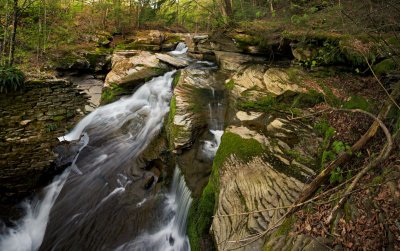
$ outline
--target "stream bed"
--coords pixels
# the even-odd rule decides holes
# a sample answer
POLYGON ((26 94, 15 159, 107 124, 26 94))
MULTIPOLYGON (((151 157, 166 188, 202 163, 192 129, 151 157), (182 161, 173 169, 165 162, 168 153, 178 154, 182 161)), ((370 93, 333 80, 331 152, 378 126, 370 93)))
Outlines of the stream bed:
MULTIPOLYGON (((163 250, 187 251, 191 248, 186 234, 187 216, 192 200, 190 192, 178 165, 169 176, 173 179, 157 189, 151 189, 158 185, 158 177, 144 168, 140 155, 159 134, 164 125, 164 120, 169 111, 172 93, 172 80, 177 71, 173 70, 144 84, 132 95, 96 109, 80 121, 70 133, 59 138, 61 142, 71 142, 79 150, 70 166, 32 199, 23 203, 26 215, 17 222, 15 227, 5 228, 0 231, 0 250, 18 251, 33 250, 163 250)), ((203 142, 203 150, 206 157, 212 160, 218 148, 223 130, 223 123, 212 116, 219 113, 221 104, 211 99, 208 106, 209 118, 209 132, 212 137, 203 142)), ((178 57, 186 57, 187 46, 181 43, 171 55, 178 57)), ((215 68, 212 63, 191 60, 190 67, 215 68)))

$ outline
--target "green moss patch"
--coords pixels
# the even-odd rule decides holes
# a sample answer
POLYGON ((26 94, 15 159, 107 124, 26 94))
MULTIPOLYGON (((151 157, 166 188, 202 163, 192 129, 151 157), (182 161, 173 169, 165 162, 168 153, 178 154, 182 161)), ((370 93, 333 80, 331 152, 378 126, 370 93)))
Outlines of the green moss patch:
POLYGON ((280 111, 284 111, 291 110, 292 113, 297 114, 298 112, 298 108, 303 108, 312 107, 319 103, 324 102, 324 95, 314 90, 311 90, 307 93, 299 93, 288 91, 281 95, 277 96, 267 95, 255 101, 240 101, 237 103, 238 109, 248 111, 259 111, 263 112, 280 111))
POLYGON ((352 96, 350 99, 343 104, 343 107, 347 109, 361 109, 367 111, 371 111, 371 105, 364 97, 360 96, 352 96))
POLYGON ((172 87, 175 88, 177 86, 181 76, 181 71, 177 71, 175 75, 172 83, 172 87))
POLYGON ((111 84, 111 86, 103 89, 101 97, 101 104, 103 105, 108 104, 116 100, 120 95, 124 93, 124 88, 123 88, 120 86, 115 84, 111 84))
POLYGON ((389 73, 392 71, 396 70, 398 68, 398 64, 397 66, 396 63, 393 59, 389 58, 390 59, 386 59, 380 62, 373 67, 374 72, 378 75, 381 75, 389 73))
POLYGON ((176 112, 176 99, 175 94, 171 99, 170 104, 170 108, 168 116, 168 120, 166 128, 167 128, 167 136, 169 144, 169 147, 171 151, 174 149, 174 141, 177 135, 177 129, 179 129, 175 127, 173 122, 176 112))

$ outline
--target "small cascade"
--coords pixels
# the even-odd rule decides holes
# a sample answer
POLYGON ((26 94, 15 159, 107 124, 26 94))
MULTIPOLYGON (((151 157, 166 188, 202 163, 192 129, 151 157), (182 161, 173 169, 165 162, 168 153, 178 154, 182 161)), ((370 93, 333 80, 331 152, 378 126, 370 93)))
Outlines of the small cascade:
POLYGON ((25 201, 23 204, 26 214, 22 219, 17 222, 16 227, 0 230, 0 250, 15 251, 38 250, 43 240, 51 208, 52 208, 72 168, 77 168, 75 163, 82 149, 86 147, 89 142, 88 136, 86 133, 81 136, 80 142, 81 146, 77 155, 73 161, 70 168, 66 169, 61 175, 55 177, 52 183, 43 189, 42 196, 38 196, 31 201, 25 201))
POLYGON ((203 151, 210 159, 214 158, 220 144, 223 133, 223 124, 220 120, 221 118, 220 114, 224 112, 224 111, 220 102, 216 96, 215 88, 211 87, 210 88, 212 96, 212 100, 208 103, 209 123, 209 130, 214 139, 205 141, 203 147, 203 151))
POLYGON ((185 43, 181 42, 179 42, 174 51, 169 52, 170 54, 175 55, 180 55, 185 54, 188 50, 188 48, 185 43))
POLYGON ((162 250, 169 251, 190 251, 190 247, 188 237, 186 236, 187 218, 189 209, 192 202, 191 194, 180 171, 178 166, 176 166, 170 191, 165 197, 164 201, 163 220, 160 225, 159 230, 153 233, 145 233, 133 240, 118 247, 116 251, 134 250, 137 251, 158 251, 162 250))

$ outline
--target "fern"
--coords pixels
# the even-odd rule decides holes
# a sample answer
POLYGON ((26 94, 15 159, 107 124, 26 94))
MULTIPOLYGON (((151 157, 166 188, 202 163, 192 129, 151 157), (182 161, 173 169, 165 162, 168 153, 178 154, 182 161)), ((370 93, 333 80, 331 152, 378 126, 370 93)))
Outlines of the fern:
POLYGON ((14 67, 4 66, 0 66, 0 93, 6 93, 11 91, 15 91, 23 87, 25 81, 25 77, 22 71, 14 67))

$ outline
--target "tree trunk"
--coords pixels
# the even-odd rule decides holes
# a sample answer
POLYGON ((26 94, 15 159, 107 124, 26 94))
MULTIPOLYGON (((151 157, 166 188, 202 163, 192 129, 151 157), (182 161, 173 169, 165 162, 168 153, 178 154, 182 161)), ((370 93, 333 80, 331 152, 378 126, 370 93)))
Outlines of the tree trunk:
POLYGON ((224 0, 224 11, 227 17, 231 18, 233 14, 231 2, 230 0, 224 0))
POLYGON ((9 63, 8 61, 9 66, 12 66, 14 62, 15 46, 17 29, 18 17, 18 0, 14 0, 13 11, 13 27, 11 37, 10 46, 9 59, 9 63))
POLYGON ((4 31, 4 35, 2 45, 0 49, 0 65, 5 64, 6 58, 6 51, 8 36, 9 36, 8 34, 9 28, 8 30, 10 18, 8 17, 10 16, 8 11, 9 1, 7 0, 6 3, 5 10, 6 8, 5 18, 4 31))

